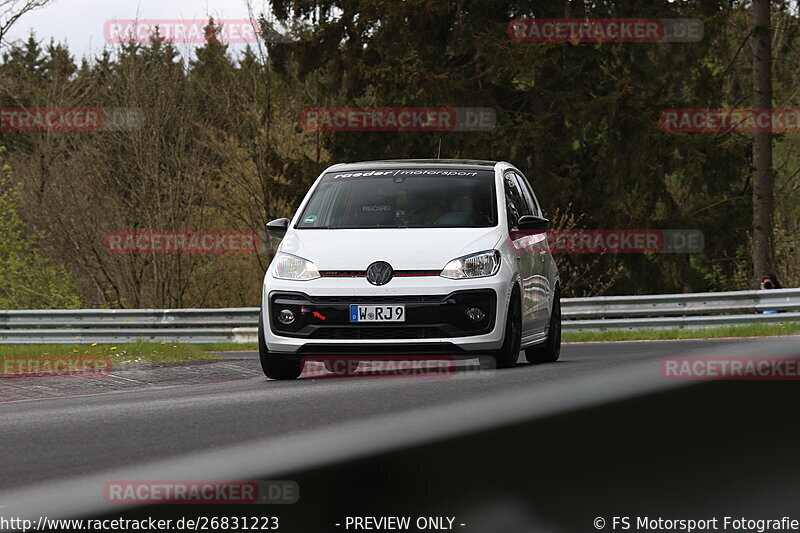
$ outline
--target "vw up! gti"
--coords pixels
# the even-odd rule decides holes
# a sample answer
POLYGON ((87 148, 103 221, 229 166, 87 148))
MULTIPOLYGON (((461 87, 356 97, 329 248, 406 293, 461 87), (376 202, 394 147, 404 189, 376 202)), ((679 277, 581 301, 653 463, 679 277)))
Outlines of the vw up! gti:
POLYGON ((341 373, 353 372, 360 361, 385 355, 471 358, 491 354, 498 368, 515 367, 521 349, 529 362, 557 361, 560 350, 561 331, 558 269, 546 244, 547 220, 526 177, 510 163, 463 160, 395 160, 332 165, 318 177, 292 219, 281 218, 267 223, 269 235, 283 238, 264 278, 259 327, 260 360, 266 377, 291 380, 301 375, 306 358, 323 358, 328 369, 341 373), (329 361, 337 356, 350 361, 345 370, 329 361))

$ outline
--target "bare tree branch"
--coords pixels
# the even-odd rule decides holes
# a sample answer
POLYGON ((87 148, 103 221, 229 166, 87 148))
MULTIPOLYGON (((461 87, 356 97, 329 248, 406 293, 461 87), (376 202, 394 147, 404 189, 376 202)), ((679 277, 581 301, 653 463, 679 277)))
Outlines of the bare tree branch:
POLYGON ((52 0, 0 0, 0 47, 5 40, 5 36, 12 26, 24 15, 30 11, 46 6, 52 0))

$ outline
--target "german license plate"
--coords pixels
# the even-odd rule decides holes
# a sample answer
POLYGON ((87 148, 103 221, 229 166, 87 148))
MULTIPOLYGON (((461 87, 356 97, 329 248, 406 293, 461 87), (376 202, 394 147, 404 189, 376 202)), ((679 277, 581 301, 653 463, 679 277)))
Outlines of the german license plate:
POLYGON ((405 322, 405 305, 350 305, 350 322, 405 322))

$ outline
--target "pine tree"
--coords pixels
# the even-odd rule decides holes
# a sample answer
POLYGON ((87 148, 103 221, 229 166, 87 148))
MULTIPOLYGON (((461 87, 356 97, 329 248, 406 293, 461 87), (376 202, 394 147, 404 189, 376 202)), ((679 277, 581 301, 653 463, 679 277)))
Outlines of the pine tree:
POLYGON ((77 67, 66 45, 62 45, 51 40, 45 51, 46 55, 42 64, 45 74, 52 80, 57 80, 66 81, 77 71, 77 67))

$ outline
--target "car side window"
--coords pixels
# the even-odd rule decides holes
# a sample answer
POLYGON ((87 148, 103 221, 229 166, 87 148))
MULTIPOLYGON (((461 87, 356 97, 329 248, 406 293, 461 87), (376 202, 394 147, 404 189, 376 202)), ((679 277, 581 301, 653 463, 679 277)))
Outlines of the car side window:
POLYGON ((542 217, 542 212, 540 206, 531 186, 526 177, 519 173, 514 173, 518 180, 521 188, 529 205, 531 210, 531 214, 542 217))
POLYGON ((509 229, 517 228, 520 216, 533 214, 525 198, 525 194, 522 189, 519 182, 516 177, 515 173, 511 172, 504 173, 504 185, 509 229))

